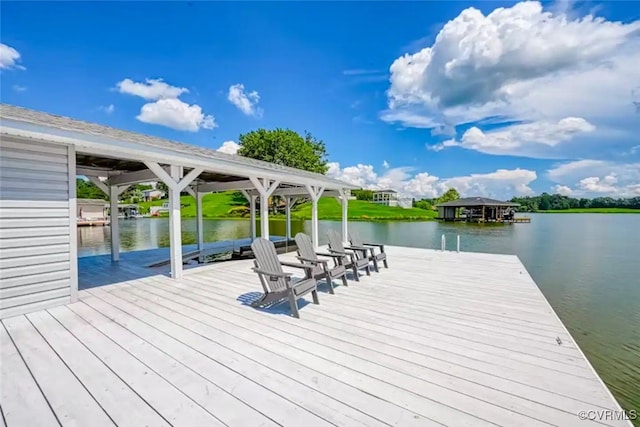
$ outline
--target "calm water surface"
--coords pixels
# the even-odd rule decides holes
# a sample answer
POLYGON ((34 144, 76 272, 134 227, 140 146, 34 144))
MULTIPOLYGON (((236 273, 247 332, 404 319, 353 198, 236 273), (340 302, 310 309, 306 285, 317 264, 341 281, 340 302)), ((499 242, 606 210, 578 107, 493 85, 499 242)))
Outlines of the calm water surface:
MULTIPOLYGON (((447 249, 454 250, 456 235, 460 234, 462 250, 467 251, 514 254, 518 255, 551 304, 598 372, 625 408, 640 410, 640 215, 570 214, 533 214, 532 223, 501 226, 422 222, 350 223, 350 227, 357 228, 364 237, 391 245, 433 248, 439 248, 442 233, 447 236, 447 249)), ((122 251, 165 247, 169 245, 168 219, 120 220, 122 251)), ((248 221, 220 220, 205 220, 205 241, 229 240, 249 237, 248 221)), ((80 256, 109 253, 109 227, 79 228, 78 238, 80 256)), ((196 242, 195 219, 184 219, 182 239, 184 244, 196 242)), ((273 221, 270 225, 271 235, 284 235, 285 221, 273 221)), ((340 229, 340 222, 320 222, 320 237, 324 236, 329 228, 340 229)), ((299 231, 309 231, 309 222, 294 222, 292 226, 294 234, 299 231)))

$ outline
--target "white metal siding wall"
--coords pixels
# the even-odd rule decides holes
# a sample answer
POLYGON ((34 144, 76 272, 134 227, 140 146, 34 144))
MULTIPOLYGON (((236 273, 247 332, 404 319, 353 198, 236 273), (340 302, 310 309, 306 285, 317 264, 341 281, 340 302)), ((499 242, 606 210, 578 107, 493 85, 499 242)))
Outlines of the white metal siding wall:
POLYGON ((75 212, 70 216, 70 206, 75 204, 75 177, 75 156, 73 148, 63 145, 21 142, 4 139, 0 142, 0 319, 68 303, 70 302, 72 284, 77 282, 77 277, 71 277, 75 270, 75 240, 71 241, 70 236, 75 239, 75 212), (74 155, 70 161, 69 153, 74 155))

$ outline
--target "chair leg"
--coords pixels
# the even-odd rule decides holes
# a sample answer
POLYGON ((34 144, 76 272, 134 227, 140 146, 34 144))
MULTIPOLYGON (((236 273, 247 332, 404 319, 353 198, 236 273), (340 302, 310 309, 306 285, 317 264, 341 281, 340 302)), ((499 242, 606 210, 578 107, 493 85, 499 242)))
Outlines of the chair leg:
POLYGON ((379 269, 377 259, 374 257, 372 258, 374 269, 375 272, 379 273, 379 269))
POLYGON ((266 298, 266 295, 263 295, 263 296, 256 300, 251 303, 250 305, 255 308, 260 307, 264 302, 266 298))
POLYGON ((371 268, 369 263, 366 267, 366 272, 367 276, 370 276, 371 274, 371 268))
POLYGON ((358 270, 356 265, 354 263, 352 267, 352 268, 354 276, 356 281, 360 281, 359 276, 358 270))
POLYGON ((332 280, 330 276, 331 275, 327 275, 326 277, 326 281, 329 288, 329 292, 332 294, 335 294, 332 280))
POLYGON ((342 280, 344 286, 348 286, 348 280, 347 282, 346 272, 341 276, 342 280))
POLYGON ((384 267, 388 269, 389 268, 388 263, 386 257, 383 261, 384 265, 384 267))
POLYGON ((312 296, 314 304, 319 305, 319 299, 317 290, 313 290, 315 291, 312 291, 312 296))
POLYGON ((300 318, 296 297, 292 291, 289 295, 289 299, 291 310, 292 313, 295 318, 300 318))

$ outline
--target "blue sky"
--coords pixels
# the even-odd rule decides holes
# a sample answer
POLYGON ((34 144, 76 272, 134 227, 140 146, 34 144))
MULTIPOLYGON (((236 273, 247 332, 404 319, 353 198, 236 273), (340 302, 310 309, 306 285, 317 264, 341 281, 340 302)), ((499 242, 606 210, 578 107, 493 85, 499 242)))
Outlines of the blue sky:
POLYGON ((503 198, 546 191, 581 196, 640 196, 640 4, 635 2, 583 3, 410 2, 233 3, 199 2, 174 3, 2 2, 1 102, 9 103, 212 148, 233 150, 239 134, 258 128, 289 127, 301 132, 307 129, 327 144, 331 175, 369 188, 391 187, 416 197, 434 197, 453 185, 466 195, 484 194, 503 198))

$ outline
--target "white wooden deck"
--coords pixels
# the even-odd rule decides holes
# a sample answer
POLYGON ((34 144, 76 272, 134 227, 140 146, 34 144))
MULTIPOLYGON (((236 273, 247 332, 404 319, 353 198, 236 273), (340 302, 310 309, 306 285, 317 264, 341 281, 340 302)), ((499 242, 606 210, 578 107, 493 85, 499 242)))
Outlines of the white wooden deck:
POLYGON ((576 414, 584 410, 620 409, 588 363, 516 256, 463 253, 445 253, 420 249, 389 247, 390 268, 336 288, 336 296, 321 291, 319 305, 301 303, 301 319, 290 318, 287 304, 260 311, 247 306, 261 290, 257 277, 250 271, 251 261, 235 261, 189 270, 180 282, 158 275, 81 291, 79 303, 1 321, 1 422, 9 426, 162 426, 362 425, 543 426, 631 425, 620 421, 581 421, 576 414))

